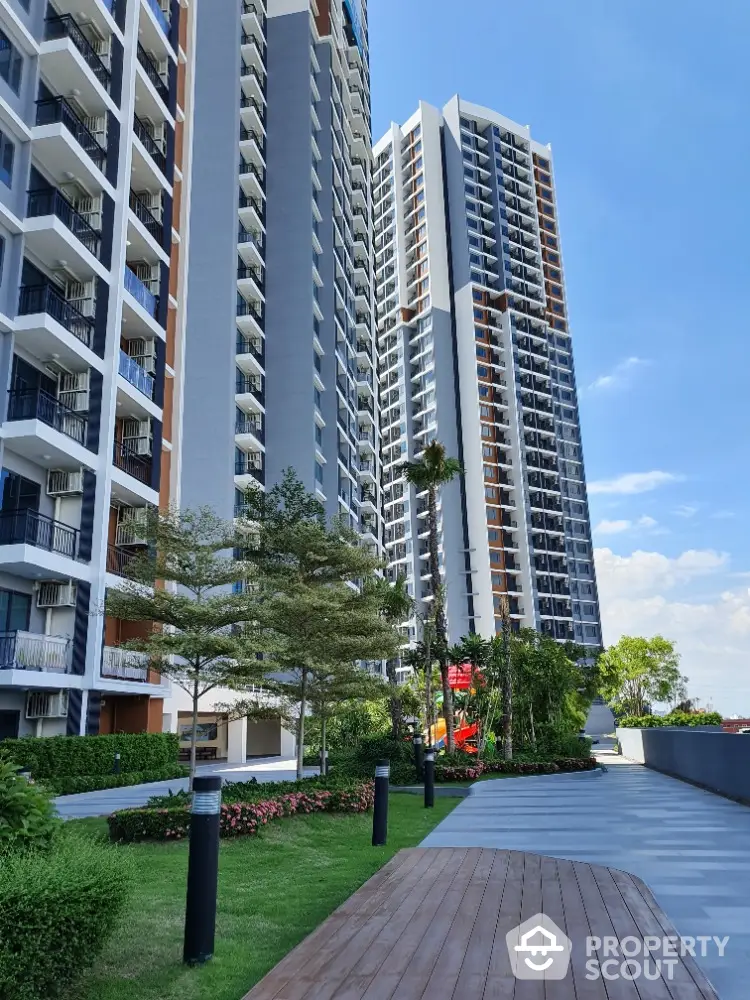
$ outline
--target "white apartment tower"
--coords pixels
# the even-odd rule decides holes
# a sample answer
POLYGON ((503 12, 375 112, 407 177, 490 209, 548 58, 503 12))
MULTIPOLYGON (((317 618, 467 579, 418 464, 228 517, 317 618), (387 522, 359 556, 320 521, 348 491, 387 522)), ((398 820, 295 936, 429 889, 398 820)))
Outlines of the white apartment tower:
POLYGON ((0 6, 0 328, 2 509, 0 513, 0 736, 162 731, 164 697, 168 688, 141 657, 118 647, 145 627, 103 617, 106 589, 117 586, 130 559, 145 543, 141 526, 148 508, 177 501, 180 472, 183 306, 188 250, 194 0, 4 0, 0 6))
MULTIPOLYGON (((472 630, 489 637, 500 628, 500 604, 506 594, 515 627, 528 626, 558 639, 598 648, 601 637, 571 343, 566 304, 551 151, 531 138, 529 130, 490 110, 453 98, 441 111, 424 103, 402 127, 394 124, 374 148, 373 192, 385 535, 391 578, 404 574, 421 611, 431 602, 425 495, 415 495, 400 471, 404 460, 417 458, 427 441, 438 438, 463 466, 462 480, 443 488, 440 515, 440 557, 451 642, 472 630)), ((417 638, 416 619, 409 623, 410 637, 417 638)))

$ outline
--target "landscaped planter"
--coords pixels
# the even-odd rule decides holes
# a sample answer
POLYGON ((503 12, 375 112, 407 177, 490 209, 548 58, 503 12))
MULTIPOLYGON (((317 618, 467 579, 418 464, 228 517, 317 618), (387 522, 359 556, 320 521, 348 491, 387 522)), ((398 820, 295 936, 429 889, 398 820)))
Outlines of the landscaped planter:
POLYGON ((467 766, 446 766, 438 764, 435 768, 435 781, 440 782, 461 782, 474 781, 486 774, 537 775, 583 771, 595 769, 598 763, 594 757, 584 758, 564 758, 547 762, 528 762, 497 760, 479 761, 467 766))

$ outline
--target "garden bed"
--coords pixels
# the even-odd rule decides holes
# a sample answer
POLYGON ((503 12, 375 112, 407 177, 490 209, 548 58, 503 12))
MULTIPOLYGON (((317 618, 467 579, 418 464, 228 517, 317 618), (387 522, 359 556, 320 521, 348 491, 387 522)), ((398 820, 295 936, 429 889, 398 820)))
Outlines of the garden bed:
POLYGON ((473 781, 494 775, 503 776, 540 775, 586 771, 594 769, 599 765, 595 757, 584 757, 580 758, 561 758, 549 761, 484 760, 465 765, 447 765, 435 764, 435 780, 440 783, 473 781))

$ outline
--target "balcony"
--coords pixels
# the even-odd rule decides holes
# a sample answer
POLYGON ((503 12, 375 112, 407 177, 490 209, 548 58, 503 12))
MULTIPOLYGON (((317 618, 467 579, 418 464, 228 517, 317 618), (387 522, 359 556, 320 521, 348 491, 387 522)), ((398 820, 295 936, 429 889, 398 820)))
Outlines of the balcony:
POLYGON ((147 654, 118 647, 104 646, 103 651, 101 670, 101 677, 130 681, 144 682, 148 681, 149 661, 147 654))
POLYGON ((164 34, 168 39, 170 32, 170 23, 167 15, 160 5, 158 0, 146 0, 147 5, 151 10, 157 23, 164 34))
POLYGON ((43 314, 48 315, 89 348, 92 346, 94 323, 93 318, 83 315, 77 308, 67 301, 61 291, 51 283, 42 285, 22 286, 20 294, 18 312, 20 316, 43 314))
POLYGON ((152 478, 152 461, 151 456, 140 455, 122 441, 115 441, 113 451, 113 462, 116 467, 138 481, 150 487, 152 478))
POLYGON ((132 549, 112 544, 108 544, 106 558, 106 572, 119 576, 126 576, 128 567, 136 558, 139 553, 132 549))
POLYGON ((137 58, 146 75, 166 107, 169 108, 169 89, 167 84, 162 77, 159 71, 158 65, 139 41, 137 47, 137 58))
POLYGON ((236 395, 241 396, 250 394, 262 406, 264 405, 265 395, 263 380, 261 376, 249 376, 245 377, 237 377, 235 385, 235 391, 236 395))
MULTIPOLYGON (((61 123, 74 138, 80 147, 100 170, 104 170, 107 154, 107 150, 95 137, 70 104, 64 97, 56 97, 37 101, 36 126, 45 126, 61 123)), ((64 168, 65 164, 59 163, 60 169, 64 168)))
POLYGON ((154 380, 152 376, 147 373, 135 359, 130 357, 124 350, 120 349, 119 368, 119 374, 148 398, 153 400, 154 384, 154 380))
MULTIPOLYGON (((61 192, 54 188, 28 191, 27 210, 27 218, 53 217, 60 220, 90 254, 99 260, 101 248, 101 233, 94 229, 86 219, 61 192)), ((48 229, 42 230, 35 230, 32 235, 33 251, 42 258, 50 257, 54 265, 68 249, 61 236, 57 236, 48 229)), ((89 274, 93 273, 89 268, 89 274)))
POLYGON ((67 637, 36 634, 24 631, 0 632, 0 670, 19 670, 48 672, 60 674, 69 673, 71 668, 71 641, 67 637))
POLYGON ((133 119, 133 129, 136 136, 161 172, 166 178, 167 162, 165 153, 155 139, 148 127, 138 116, 134 114, 133 119))
POLYGON ((9 390, 8 412, 7 417, 8 422, 30 420, 38 420, 71 438, 79 444, 85 444, 88 418, 64 405, 55 397, 40 389, 30 389, 26 390, 9 390))
MULTIPOLYGON (((235 460, 235 477, 250 477, 263 486, 265 482, 265 474, 260 453, 257 453, 257 456, 245 455, 235 460)), ((247 483, 242 485, 248 485, 247 483)))
POLYGON ((129 196, 129 200, 130 208, 146 230, 153 238, 160 247, 163 247, 164 239, 164 228, 162 222, 157 218, 139 195, 131 189, 129 196))
POLYGON ((149 316, 156 318, 158 309, 159 299, 158 295, 153 294, 131 269, 126 263, 124 271, 124 287, 135 300, 139 303, 149 316))
MULTIPOLYGON (((73 16, 69 14, 46 17, 45 24, 44 41, 51 41, 66 38, 70 40, 78 51, 100 85, 109 93, 112 75, 73 16)), ((47 71, 46 75, 50 76, 49 67, 44 67, 47 71)))
POLYGON ((262 294, 265 286, 264 273, 260 267, 253 265, 247 265, 240 263, 237 269, 237 280, 241 282, 251 279, 262 294))
POLYGON ((79 531, 72 527, 31 509, 4 511, 0 512, 0 546, 11 545, 29 545, 73 559, 78 557, 79 531))
POLYGON ((235 435, 240 436, 247 435, 251 435, 262 444, 265 442, 264 428, 261 420, 254 419, 243 413, 241 417, 238 415, 235 422, 235 435))

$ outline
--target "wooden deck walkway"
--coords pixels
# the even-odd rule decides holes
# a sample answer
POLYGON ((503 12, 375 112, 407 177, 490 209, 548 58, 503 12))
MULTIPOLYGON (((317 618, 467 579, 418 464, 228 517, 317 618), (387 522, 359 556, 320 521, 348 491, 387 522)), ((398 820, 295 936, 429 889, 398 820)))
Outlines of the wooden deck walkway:
MULTIPOLYGON (((598 866, 517 852, 485 849, 419 848, 401 851, 258 983, 243 1000, 450 1000, 716 1000, 716 993, 689 954, 677 961, 670 974, 664 968, 658 979, 587 979, 586 938, 678 936, 643 882, 629 874, 598 866), (513 978, 506 938, 507 932, 540 912, 551 918, 573 943, 569 970, 563 980, 532 981, 513 978)), ((610 971, 618 971, 624 959, 620 957, 610 971)), ((657 968, 652 956, 650 975, 657 968)))

